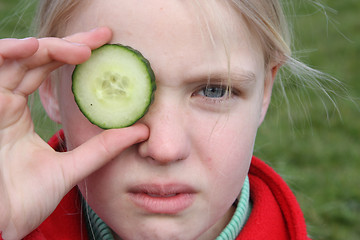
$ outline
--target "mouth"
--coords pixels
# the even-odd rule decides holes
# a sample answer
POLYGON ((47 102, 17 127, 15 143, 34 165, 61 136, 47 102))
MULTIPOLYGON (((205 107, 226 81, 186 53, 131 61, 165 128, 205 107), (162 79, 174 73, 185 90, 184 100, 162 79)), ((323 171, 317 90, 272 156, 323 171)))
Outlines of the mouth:
POLYGON ((176 184, 161 185, 155 184, 142 184, 134 187, 129 190, 129 195, 132 202, 138 207, 144 210, 148 213, 155 214, 168 214, 172 215, 177 214, 181 212, 191 206, 195 199, 196 192, 190 187, 186 185, 176 184))

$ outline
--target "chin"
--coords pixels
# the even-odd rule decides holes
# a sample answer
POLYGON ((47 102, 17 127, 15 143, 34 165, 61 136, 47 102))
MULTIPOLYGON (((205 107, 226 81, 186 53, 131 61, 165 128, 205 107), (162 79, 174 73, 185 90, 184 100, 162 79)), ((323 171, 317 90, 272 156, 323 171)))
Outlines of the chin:
POLYGON ((190 226, 183 222, 174 223, 174 220, 170 219, 165 216, 157 216, 156 219, 153 218, 146 222, 138 223, 132 226, 136 226, 136 228, 125 228, 119 229, 118 235, 121 236, 121 239, 128 240, 178 240, 189 240, 198 239, 198 236, 202 233, 191 231, 195 229, 200 230, 194 226, 190 226))

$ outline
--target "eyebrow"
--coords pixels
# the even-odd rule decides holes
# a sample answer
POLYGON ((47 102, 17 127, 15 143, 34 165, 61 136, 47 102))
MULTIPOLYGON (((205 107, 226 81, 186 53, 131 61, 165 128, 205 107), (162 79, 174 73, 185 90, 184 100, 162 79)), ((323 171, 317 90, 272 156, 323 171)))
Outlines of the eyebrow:
POLYGON ((197 69, 193 72, 189 73, 185 73, 183 76, 186 82, 194 83, 199 82, 206 82, 211 85, 211 84, 230 85, 237 86, 243 88, 248 88, 253 86, 257 83, 257 78, 256 74, 252 71, 246 70, 240 67, 234 67, 229 70, 222 68, 218 68, 209 70, 208 68, 203 68, 197 69))
POLYGON ((248 71, 241 69, 233 69, 232 71, 228 72, 223 72, 221 71, 210 73, 207 77, 210 82, 215 81, 227 83, 228 78, 229 79, 231 84, 234 83, 234 84, 245 85, 254 84, 256 81, 256 74, 250 71, 248 71))

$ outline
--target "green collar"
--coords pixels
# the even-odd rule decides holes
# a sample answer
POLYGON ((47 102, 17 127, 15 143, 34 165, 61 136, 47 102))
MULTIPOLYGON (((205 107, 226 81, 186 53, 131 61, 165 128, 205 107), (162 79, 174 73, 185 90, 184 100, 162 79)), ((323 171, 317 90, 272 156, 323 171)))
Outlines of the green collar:
MULTIPOLYGON (((237 206, 234 214, 231 220, 222 232, 215 240, 232 240, 236 238, 245 224, 249 216, 251 211, 250 196, 250 186, 248 177, 246 177, 244 184, 242 188, 240 196, 237 202, 237 206)), ((115 240, 111 230, 98 216, 87 204, 83 197, 82 205, 83 207, 83 212, 86 217, 86 224, 89 237, 92 240, 115 240)))
POLYGON ((225 228, 221 233, 216 239, 217 240, 232 240, 236 238, 239 234, 246 222, 251 213, 250 192, 250 186, 248 177, 246 177, 244 184, 241 191, 239 200, 238 200, 236 209, 233 216, 231 220, 225 228))

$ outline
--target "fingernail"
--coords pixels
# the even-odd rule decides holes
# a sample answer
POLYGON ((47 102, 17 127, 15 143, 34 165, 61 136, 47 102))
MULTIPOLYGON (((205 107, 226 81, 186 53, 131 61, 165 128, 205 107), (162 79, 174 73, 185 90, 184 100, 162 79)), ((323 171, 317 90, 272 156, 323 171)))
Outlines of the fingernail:
POLYGON ((34 39, 34 37, 25 37, 27 38, 17 39, 19 40, 26 41, 24 40, 34 39))
POLYGON ((100 28, 102 27, 97 27, 92 29, 88 32, 93 32, 99 29, 100 28))
POLYGON ((82 46, 86 46, 88 45, 80 43, 74 42, 70 42, 71 44, 82 47, 82 46))

